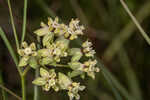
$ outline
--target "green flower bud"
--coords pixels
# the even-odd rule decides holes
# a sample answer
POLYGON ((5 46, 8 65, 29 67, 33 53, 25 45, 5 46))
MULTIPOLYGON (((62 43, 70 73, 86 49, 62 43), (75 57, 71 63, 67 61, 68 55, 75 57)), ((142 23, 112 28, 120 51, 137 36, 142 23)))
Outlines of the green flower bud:
POLYGON ((83 55, 80 48, 72 48, 69 53, 71 56, 72 54, 72 58, 71 61, 73 62, 81 60, 80 59, 83 55))
POLYGON ((20 49, 19 48, 18 53, 20 56, 24 56, 25 55, 24 50, 20 49))
POLYGON ((49 49, 42 49, 38 50, 38 56, 45 57, 46 57, 50 56, 51 50, 49 49))
POLYGON ((49 44, 52 43, 54 36, 54 34, 52 33, 50 33, 48 34, 43 37, 42 43, 43 41, 43 46, 51 45, 49 44))
POLYGON ((47 57, 40 59, 40 64, 43 65, 47 65, 53 62, 54 61, 52 57, 47 57))
POLYGON ((60 46, 58 47, 62 49, 60 50, 64 50, 63 51, 67 49, 69 45, 69 40, 68 40, 63 37, 59 37, 56 41, 56 45, 60 46))
POLYGON ((36 57, 32 57, 29 59, 29 63, 30 67, 31 67, 35 69, 39 66, 38 65, 36 57))
POLYGON ((36 46, 35 43, 31 43, 29 47, 33 50, 36 50, 36 46))
POLYGON ((19 62, 19 65, 17 66, 21 67, 26 66, 28 64, 29 56, 25 56, 21 58, 19 62))
POLYGON ((79 75, 83 75, 83 73, 84 72, 80 71, 74 70, 76 71, 69 72, 68 75, 70 78, 75 77, 79 75))
POLYGON ((49 91, 51 87, 49 84, 46 84, 42 86, 43 90, 45 91, 49 91))
POLYGON ((49 72, 43 68, 40 68, 40 75, 43 77, 49 77, 49 72))
POLYGON ((62 89, 67 89, 68 87, 72 82, 72 81, 69 77, 64 74, 59 72, 58 74, 59 84, 62 89))
POLYGON ((33 81, 31 82, 36 85, 41 86, 46 84, 46 82, 44 78, 39 77, 37 78, 33 81))
POLYGON ((34 31, 35 34, 39 36, 43 36, 50 33, 49 28, 48 26, 45 26, 41 28, 36 30, 37 31, 34 31))
POLYGON ((91 77, 93 79, 95 79, 95 73, 93 72, 87 72, 87 75, 91 77))
POLYGON ((83 64, 79 62, 73 62, 69 63, 70 68, 72 68, 74 70, 78 70, 82 68, 83 66, 83 64))
POLYGON ((27 48, 28 46, 27 41, 26 43, 25 41, 21 44, 23 48, 27 48))

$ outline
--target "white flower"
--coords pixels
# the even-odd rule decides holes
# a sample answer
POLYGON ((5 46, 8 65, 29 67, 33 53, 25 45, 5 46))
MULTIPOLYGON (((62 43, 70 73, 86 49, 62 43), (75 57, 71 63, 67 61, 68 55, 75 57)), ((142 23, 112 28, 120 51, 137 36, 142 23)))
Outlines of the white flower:
POLYGON ((37 55, 35 43, 31 43, 28 47, 28 44, 25 42, 23 42, 22 45, 23 48, 18 50, 19 55, 22 56, 36 56, 37 55))
POLYGON ((40 73, 41 77, 36 78, 32 83, 36 85, 42 86, 43 90, 48 91, 49 91, 51 87, 55 90, 57 90, 55 91, 59 90, 58 85, 57 87, 57 82, 55 70, 53 69, 52 69, 48 72, 46 69, 40 68, 40 73))
POLYGON ((79 100, 80 99, 80 95, 78 93, 79 91, 83 91, 85 88, 85 86, 80 86, 80 83, 75 82, 71 82, 73 83, 68 87, 68 94, 70 98, 70 100, 73 100, 74 97, 76 100, 79 100))
POLYGON ((82 44, 83 50, 83 51, 85 54, 85 56, 90 57, 94 57, 95 52, 96 53, 94 49, 93 51, 92 44, 92 43, 87 40, 88 41, 86 41, 82 44))
POLYGON ((83 71, 86 72, 87 72, 88 76, 93 77, 91 78, 95 79, 95 72, 99 72, 99 68, 97 67, 95 67, 97 63, 97 61, 96 60, 92 61, 91 59, 89 60, 85 62, 84 61, 83 71))

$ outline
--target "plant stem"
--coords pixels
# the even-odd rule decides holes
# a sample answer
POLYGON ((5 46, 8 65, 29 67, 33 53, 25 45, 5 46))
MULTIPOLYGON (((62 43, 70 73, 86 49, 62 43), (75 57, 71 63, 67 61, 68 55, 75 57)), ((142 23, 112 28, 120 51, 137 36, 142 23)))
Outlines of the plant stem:
POLYGON ((108 68, 104 66, 100 59, 96 57, 96 58, 98 61, 98 66, 100 66, 102 74, 103 74, 106 79, 108 78, 108 79, 112 81, 112 83, 107 82, 111 85, 111 84, 114 85, 115 88, 113 89, 118 89, 119 92, 128 100, 136 100, 133 96, 128 93, 126 89, 122 86, 115 76, 107 69, 108 68))
POLYGON ((150 45, 150 38, 148 36, 139 23, 133 15, 124 1, 125 0, 120 0, 121 3, 124 8, 128 14, 131 18, 132 20, 135 24, 141 33, 142 35, 149 45, 150 45))
POLYGON ((141 90, 139 85, 139 81, 136 75, 136 74, 132 68, 132 65, 130 60, 127 54, 127 53, 123 47, 122 47, 118 55, 120 59, 119 58, 121 65, 122 63, 123 70, 126 76, 127 80, 126 82, 127 82, 129 89, 130 93, 138 100, 142 100, 142 95, 141 90))
MULTIPOLYGON (((39 87, 36 85, 34 85, 34 100, 39 100, 39 87)), ((40 74, 39 68, 38 66, 35 70, 35 78, 39 77, 39 72, 40 74)), ((39 36, 37 36, 37 42, 38 40, 37 48, 40 49, 40 43, 41 41, 39 36)))
POLYGON ((22 100, 21 97, 20 97, 13 92, 2 85, 0 83, 0 88, 1 88, 7 92, 15 97, 19 100, 22 100))
MULTIPOLYGON (((117 34, 110 44, 106 49, 104 53, 103 54, 103 58, 104 60, 109 62, 110 61, 111 61, 113 57, 117 54, 120 49, 122 45, 124 45, 125 42, 129 40, 132 35, 136 33, 137 32, 134 32, 136 28, 136 27, 132 21, 131 21, 119 32, 121 33, 117 34)), ((138 18, 139 23, 142 23, 144 20, 145 19, 150 15, 149 8, 150 10, 150 1, 147 1, 147 2, 143 4, 143 5, 139 10, 136 15, 137 20, 138 18)))
POLYGON ((24 69, 24 70, 22 74, 24 77, 30 69, 32 67, 28 66, 24 69))
MULTIPOLYGON (((39 89, 37 85, 34 85, 34 100, 39 100, 39 89)), ((38 67, 35 71, 35 78, 39 77, 39 69, 38 67)))
MULTIPOLYGON (((5 44, 8 49, 9 52, 13 59, 15 64, 16 64, 17 67, 18 65, 18 60, 16 55, 13 49, 12 48, 12 47, 4 32, 0 26, 0 35, 3 40, 5 44)), ((20 75, 21 75, 21 71, 18 66, 17 69, 20 75)))
MULTIPOLYGON (((3 100, 6 100, 7 99, 7 95, 5 91, 2 89, 1 93, 2 91, 2 96, 3 100)), ((4 85, 2 73, 1 69, 0 72, 0 84, 4 85)))
POLYGON ((69 67, 69 65, 65 65, 59 64, 50 64, 51 66, 60 67, 69 67))
POLYGON ((7 0, 8 5, 9 9, 9 10, 11 21, 12 26, 15 39, 17 50, 19 49, 19 43, 17 35, 15 26, 14 21, 13 14, 12 16, 12 11, 11 7, 10 0, 7 0))
POLYGON ((24 75, 21 75, 21 80, 22 92, 22 100, 26 100, 26 90, 25 77, 24 75))
POLYGON ((27 16, 27 1, 29 0, 24 0, 24 11, 23 22, 22 33, 21 44, 23 42, 25 37, 26 31, 26 24, 27 20, 26 22, 27 16))

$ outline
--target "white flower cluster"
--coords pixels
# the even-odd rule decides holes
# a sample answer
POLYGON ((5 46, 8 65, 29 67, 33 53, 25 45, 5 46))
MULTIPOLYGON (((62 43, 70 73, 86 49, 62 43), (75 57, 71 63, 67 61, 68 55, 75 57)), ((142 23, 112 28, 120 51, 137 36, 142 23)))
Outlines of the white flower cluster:
POLYGON ((78 99, 76 100, 80 99, 79 91, 83 91, 85 88, 85 86, 81 86, 79 82, 74 82, 73 79, 74 77, 79 76, 85 77, 86 74, 94 79, 95 79, 95 72, 99 72, 99 68, 95 67, 97 63, 97 62, 94 58, 95 51, 94 51, 92 47, 92 43, 88 41, 86 41, 78 47, 76 47, 70 43, 74 42, 72 40, 79 38, 77 37, 84 34, 83 33, 84 27, 81 25, 79 25, 79 20, 77 19, 72 19, 69 24, 70 25, 66 25, 63 23, 59 23, 59 19, 57 17, 53 20, 50 18, 48 18, 48 23, 46 24, 42 22, 41 23, 41 28, 33 32, 40 38, 41 42, 40 48, 37 49, 35 43, 33 43, 29 45, 25 42, 22 43, 22 48, 18 50, 18 52, 21 57, 19 64, 20 67, 24 67, 28 65, 33 68, 35 69, 39 67, 40 67, 40 77, 36 78, 33 82, 33 84, 41 86, 43 90, 48 91, 51 89, 55 90, 56 92, 60 90, 66 90, 68 91, 68 95, 70 98, 70 100, 73 100, 73 98, 78 99), (57 71, 56 66, 57 68, 61 67, 66 68, 66 67, 71 69, 70 71, 66 72, 67 74, 57 71))

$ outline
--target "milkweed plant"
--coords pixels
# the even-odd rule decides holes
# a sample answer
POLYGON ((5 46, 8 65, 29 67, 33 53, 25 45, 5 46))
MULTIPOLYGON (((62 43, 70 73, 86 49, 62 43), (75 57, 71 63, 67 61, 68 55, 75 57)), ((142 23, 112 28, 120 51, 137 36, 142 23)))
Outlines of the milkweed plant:
POLYGON ((71 100, 75 99, 78 100, 80 99, 80 96, 78 92, 83 91, 86 87, 79 82, 74 81, 74 77, 80 76, 83 80, 86 76, 92 77, 91 78, 95 79, 95 73, 100 71, 98 67, 96 67, 97 63, 96 59, 94 59, 95 50, 93 50, 92 43, 87 40, 83 42, 80 46, 75 46, 71 43, 80 36, 84 34, 83 30, 85 29, 84 26, 79 24, 79 20, 77 19, 72 19, 69 23, 69 25, 63 24, 65 23, 60 23, 58 17, 57 17, 53 20, 52 18, 48 18, 48 21, 46 25, 44 22, 41 22, 41 28, 38 29, 34 31, 35 35, 40 38, 41 42, 37 48, 37 44, 33 42, 34 43, 28 44, 28 43, 24 41, 21 45, 20 50, 19 48, 18 53, 21 57, 18 66, 22 68, 29 66, 34 69, 39 68, 40 70, 40 76, 36 78, 32 81, 33 84, 39 86, 44 90, 42 91, 50 91, 50 89, 52 89, 57 92, 60 91, 66 91, 70 99, 71 100))

